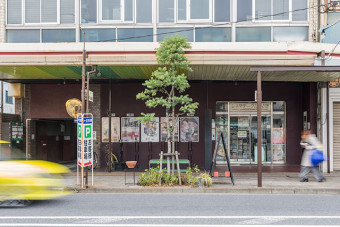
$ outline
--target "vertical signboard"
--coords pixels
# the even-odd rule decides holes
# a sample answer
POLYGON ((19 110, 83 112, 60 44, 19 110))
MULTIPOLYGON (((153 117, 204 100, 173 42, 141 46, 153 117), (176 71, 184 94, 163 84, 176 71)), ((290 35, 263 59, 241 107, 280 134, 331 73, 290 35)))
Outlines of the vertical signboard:
POLYGON ((93 162, 93 135, 92 131, 93 127, 93 118, 91 117, 83 117, 83 166, 91 166, 93 162))
POLYGON ((81 114, 78 115, 77 126, 77 162, 79 166, 82 166, 82 157, 81 159, 82 153, 82 118, 81 114))
POLYGON ((93 118, 92 116, 88 117, 83 117, 78 116, 78 133, 77 150, 78 156, 77 154, 78 160, 78 165, 85 167, 87 166, 91 166, 93 163, 93 118))

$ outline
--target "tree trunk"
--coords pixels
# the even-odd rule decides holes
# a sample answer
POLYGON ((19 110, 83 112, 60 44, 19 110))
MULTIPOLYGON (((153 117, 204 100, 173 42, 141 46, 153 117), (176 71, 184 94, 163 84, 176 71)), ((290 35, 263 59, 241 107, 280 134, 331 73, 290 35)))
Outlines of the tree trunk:
MULTIPOLYGON (((167 131, 167 144, 168 146, 167 153, 171 153, 171 143, 170 139, 171 133, 169 129, 170 129, 169 118, 169 110, 166 111, 166 115, 167 131)), ((167 156, 167 173, 170 174, 170 158, 171 157, 167 156)))

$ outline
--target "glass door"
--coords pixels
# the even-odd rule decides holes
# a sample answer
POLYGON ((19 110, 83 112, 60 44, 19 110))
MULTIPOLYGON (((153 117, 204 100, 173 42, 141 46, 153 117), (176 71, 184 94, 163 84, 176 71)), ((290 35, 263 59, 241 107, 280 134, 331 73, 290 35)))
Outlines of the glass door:
POLYGON ((250 163, 251 154, 250 137, 250 116, 230 116, 230 157, 231 161, 240 162, 245 162, 250 163))
MULTIPOLYGON (((262 139, 262 148, 261 150, 262 162, 272 162, 271 141, 271 117, 270 115, 266 115, 261 117, 262 139)), ((251 130, 250 134, 251 142, 251 162, 257 163, 257 116, 251 116, 251 130)))

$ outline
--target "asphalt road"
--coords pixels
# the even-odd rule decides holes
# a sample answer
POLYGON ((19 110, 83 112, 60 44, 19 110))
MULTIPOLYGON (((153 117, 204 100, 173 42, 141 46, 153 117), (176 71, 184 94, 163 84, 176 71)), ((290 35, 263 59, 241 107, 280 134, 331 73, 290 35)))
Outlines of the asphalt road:
POLYGON ((340 225, 340 195, 260 195, 238 194, 85 194, 75 194, 55 200, 35 202, 26 208, 0 208, 0 226, 83 226, 103 227, 108 226, 179 226, 246 225, 333 225, 340 225))

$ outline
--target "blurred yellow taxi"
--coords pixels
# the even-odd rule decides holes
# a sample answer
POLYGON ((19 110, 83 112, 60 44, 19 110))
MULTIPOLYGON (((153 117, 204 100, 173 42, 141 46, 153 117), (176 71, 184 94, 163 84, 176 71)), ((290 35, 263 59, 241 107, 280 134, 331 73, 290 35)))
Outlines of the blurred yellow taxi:
POLYGON ((66 190, 64 180, 61 174, 71 171, 66 167, 62 165, 47 161, 29 160, 21 160, 19 161, 0 161, 0 201, 19 201, 42 200, 51 199, 70 194, 70 191, 66 190))

